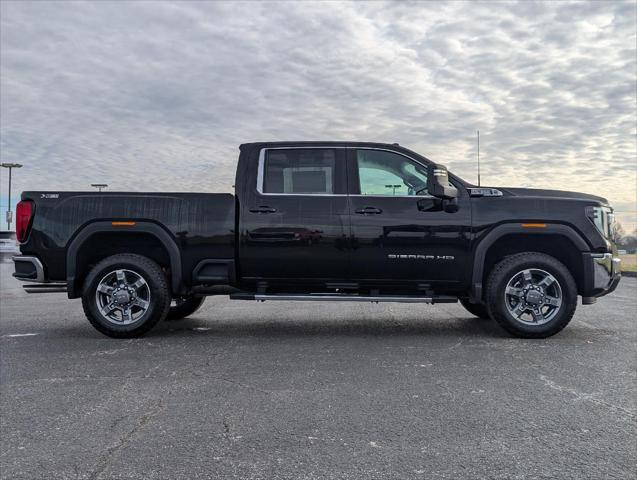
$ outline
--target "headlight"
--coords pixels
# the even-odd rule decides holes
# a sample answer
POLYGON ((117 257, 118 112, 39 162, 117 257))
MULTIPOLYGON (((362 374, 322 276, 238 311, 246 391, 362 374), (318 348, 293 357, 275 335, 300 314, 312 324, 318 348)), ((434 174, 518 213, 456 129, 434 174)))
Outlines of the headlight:
POLYGON ((587 215, 604 238, 613 239, 615 230, 615 223, 613 211, 610 207, 593 207, 591 206, 586 208, 587 215))

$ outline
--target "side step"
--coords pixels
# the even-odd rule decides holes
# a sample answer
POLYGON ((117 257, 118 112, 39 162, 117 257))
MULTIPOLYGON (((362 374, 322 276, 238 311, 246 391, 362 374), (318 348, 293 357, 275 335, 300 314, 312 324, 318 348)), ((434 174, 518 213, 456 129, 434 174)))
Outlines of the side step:
POLYGON ((40 284, 24 285, 23 287, 26 293, 67 293, 67 283, 42 283, 40 284))
POLYGON ((249 300, 264 301, 268 300, 291 301, 334 301, 357 302, 371 302, 375 303, 384 302, 411 303, 426 303, 430 304, 437 303, 453 303, 457 302, 457 297, 440 295, 434 296, 414 296, 380 295, 373 295, 369 296, 353 294, 333 294, 329 293, 299 294, 265 294, 238 293, 230 295, 230 299, 235 300, 249 300))

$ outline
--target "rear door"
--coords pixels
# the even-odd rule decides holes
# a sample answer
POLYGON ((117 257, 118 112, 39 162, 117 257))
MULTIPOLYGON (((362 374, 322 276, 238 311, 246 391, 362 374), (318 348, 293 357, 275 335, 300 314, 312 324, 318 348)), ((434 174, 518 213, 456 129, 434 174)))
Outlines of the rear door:
POLYGON ((349 149, 348 160, 352 246, 350 261, 352 280, 361 281, 380 281, 384 283, 401 283, 454 284, 463 280, 469 256, 471 215, 469 199, 463 189, 459 190, 458 211, 450 213, 444 211, 440 200, 429 195, 427 191, 427 163, 393 151, 368 148, 349 149))
POLYGON ((347 238, 349 234, 349 216, 346 189, 346 149, 335 147, 278 147, 261 149, 259 154, 257 179, 253 185, 247 187, 246 196, 241 209, 242 228, 240 269, 245 280, 256 279, 265 280, 269 283, 296 281, 304 281, 315 283, 346 279, 348 275, 348 263, 347 238))

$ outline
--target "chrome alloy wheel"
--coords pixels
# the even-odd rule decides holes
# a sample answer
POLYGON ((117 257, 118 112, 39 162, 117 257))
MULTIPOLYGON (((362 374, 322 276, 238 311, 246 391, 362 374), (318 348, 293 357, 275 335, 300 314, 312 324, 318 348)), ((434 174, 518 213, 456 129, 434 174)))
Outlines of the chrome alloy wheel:
POLYGON ((551 321, 557 314, 562 304, 562 289, 556 278, 546 271, 539 269, 526 269, 517 273, 508 281, 505 291, 505 302, 508 312, 518 321, 527 325, 542 325, 551 321))
POLYGON ((146 313, 150 305, 150 289, 144 278, 134 271, 123 269, 118 269, 107 274, 101 279, 96 289, 96 301, 99 312, 108 321, 117 325, 126 325, 136 322, 146 313))

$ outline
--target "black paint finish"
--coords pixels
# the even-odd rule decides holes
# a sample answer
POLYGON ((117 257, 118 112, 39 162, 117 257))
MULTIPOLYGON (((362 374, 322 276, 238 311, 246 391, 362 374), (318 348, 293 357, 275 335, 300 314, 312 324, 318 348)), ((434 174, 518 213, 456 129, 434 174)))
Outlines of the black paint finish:
MULTIPOLYGON (((358 149, 382 149, 406 156, 426 167, 431 163, 427 158, 397 145, 351 142, 278 142, 245 144, 241 146, 236 178, 236 194, 101 192, 24 192, 21 199, 35 202, 35 217, 29 238, 21 247, 22 253, 39 256, 50 280, 65 281, 76 275, 67 269, 70 244, 85 228, 98 222, 107 231, 142 235, 141 228, 108 226, 113 221, 129 221, 154 225, 162 230, 175 246, 181 262, 181 283, 173 290, 181 294, 207 288, 202 283, 227 278, 232 286, 251 291, 259 289, 309 292, 333 290, 335 284, 363 291, 384 289, 408 293, 425 290, 466 296, 479 291, 483 265, 494 252, 489 248, 502 236, 489 234, 506 225, 507 234, 533 239, 540 233, 577 238, 576 254, 614 252, 614 244, 600 234, 584 212, 587 206, 608 205, 605 199, 577 193, 521 189, 502 189, 501 197, 470 197, 468 189, 472 186, 450 173, 449 179, 458 191, 457 205, 452 209, 445 208, 445 201, 428 196, 362 196, 357 189, 353 167, 353 153, 358 149), (264 194, 257 190, 260 150, 291 147, 335 149, 337 162, 337 188, 332 195, 264 194), (521 224, 535 222, 549 225, 544 232, 532 231, 521 224), (193 274, 198 264, 203 265, 214 274, 193 274), (560 227, 549 232, 551 224, 560 227)), ((582 272, 591 272, 590 266, 582 266, 582 272)))
POLYGON ((105 225, 101 231, 135 235, 141 233, 137 226, 125 227, 107 227, 111 221, 134 221, 140 223, 152 223, 164 230, 176 245, 181 254, 182 276, 187 284, 191 274, 197 263, 204 258, 221 258, 234 259, 235 226, 235 198, 229 194, 152 193, 104 192, 98 194, 83 192, 24 192, 21 200, 32 200, 35 204, 35 216, 29 238, 21 247, 22 254, 34 254, 41 259, 49 279, 63 282, 74 273, 66 271, 67 257, 71 243, 84 229, 98 222, 105 225))
MULTIPOLYGON (((320 284, 330 280, 348 278, 348 259, 347 238, 349 234, 349 222, 347 196, 342 193, 327 195, 264 194, 257 191, 257 167, 259 148, 242 157, 243 163, 249 163, 238 194, 242 204, 239 212, 240 238, 240 278, 249 283, 264 279, 270 283, 296 281, 320 284)), ((337 173, 341 178, 334 180, 337 185, 345 174, 345 149, 335 149, 336 161, 340 163, 337 173)))
POLYGON ((459 210, 453 214, 434 207, 429 210, 419 210, 419 203, 423 199, 403 197, 390 197, 350 196, 351 240, 351 274, 353 278, 386 282, 399 280, 426 283, 461 283, 465 277, 465 270, 471 247, 471 209, 468 197, 459 198, 459 210), (365 213, 370 209, 376 209, 377 213, 365 213))

